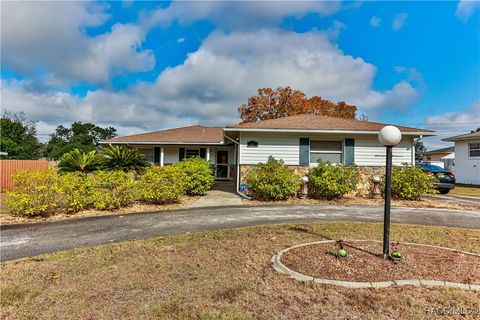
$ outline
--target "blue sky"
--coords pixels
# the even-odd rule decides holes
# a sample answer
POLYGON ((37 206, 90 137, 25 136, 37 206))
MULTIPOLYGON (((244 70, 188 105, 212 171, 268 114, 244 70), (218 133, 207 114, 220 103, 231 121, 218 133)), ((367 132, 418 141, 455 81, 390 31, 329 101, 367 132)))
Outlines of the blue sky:
MULTIPOLYGON (((237 108, 260 87, 290 86, 305 91, 309 96, 317 95, 336 101, 344 100, 359 107, 358 115, 365 113, 370 120, 433 129, 442 137, 463 133, 480 126, 480 3, 472 1, 413 2, 252 2, 88 2, 2 2, 1 32, 2 52, 2 109, 15 112, 24 111, 30 119, 36 120, 40 136, 46 138, 58 125, 80 120, 115 126, 122 135, 192 124, 219 125, 238 122, 237 108)), ((442 145, 438 137, 424 141, 431 148, 442 145)))

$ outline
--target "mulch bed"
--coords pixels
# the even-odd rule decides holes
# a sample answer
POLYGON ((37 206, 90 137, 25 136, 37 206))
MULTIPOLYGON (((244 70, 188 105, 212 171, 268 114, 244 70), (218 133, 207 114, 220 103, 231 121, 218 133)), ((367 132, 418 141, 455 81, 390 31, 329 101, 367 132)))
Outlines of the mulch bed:
POLYGON ((480 284, 480 257, 453 251, 414 245, 400 244, 400 250, 404 258, 398 264, 382 258, 382 244, 378 242, 370 242, 353 241, 346 242, 347 258, 339 258, 334 254, 338 248, 333 242, 309 245, 292 249, 284 253, 281 259, 283 264, 292 270, 318 278, 349 281, 380 281, 413 279, 438 280, 471 284, 480 284))

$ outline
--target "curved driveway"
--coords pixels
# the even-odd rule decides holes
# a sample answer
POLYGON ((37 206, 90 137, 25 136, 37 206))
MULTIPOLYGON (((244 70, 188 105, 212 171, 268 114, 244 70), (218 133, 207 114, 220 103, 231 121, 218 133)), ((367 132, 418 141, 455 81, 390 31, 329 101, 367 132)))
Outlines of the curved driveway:
MULTIPOLYGON (((190 232, 277 223, 315 221, 381 222, 383 217, 383 207, 337 206, 312 206, 267 206, 257 207, 247 206, 196 208, 163 212, 94 217, 65 221, 18 225, 7 225, 1 227, 0 239, 1 259, 3 261, 32 256, 44 253, 71 249, 79 247, 88 247, 106 243, 146 238, 190 232)), ((391 223, 401 223, 431 225, 448 226, 480 229, 480 211, 468 211, 436 209, 402 208, 392 208, 391 223)))

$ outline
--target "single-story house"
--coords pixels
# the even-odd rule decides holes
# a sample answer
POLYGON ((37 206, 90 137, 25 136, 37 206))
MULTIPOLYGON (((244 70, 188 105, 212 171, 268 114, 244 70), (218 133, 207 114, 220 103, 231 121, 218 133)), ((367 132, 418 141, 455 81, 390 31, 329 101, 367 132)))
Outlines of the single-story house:
POLYGON ((460 183, 480 185, 480 133, 479 131, 455 136, 443 139, 443 141, 455 142, 455 169, 456 181, 460 183))
MULTIPOLYGON (((189 157, 199 156, 208 160, 214 165, 216 178, 235 181, 238 186, 244 175, 252 165, 262 162, 266 162, 269 156, 283 160, 285 164, 294 168, 298 173, 305 174, 319 160, 348 165, 354 164, 377 174, 382 172, 385 165, 385 147, 378 142, 378 133, 387 124, 372 122, 306 114, 268 120, 220 127, 192 126, 113 138, 102 142, 102 144, 127 144, 140 150, 150 162, 161 166, 168 165, 189 157)), ((393 165, 400 165, 404 163, 414 164, 415 158, 413 143, 416 138, 436 135, 433 131, 402 126, 398 126, 403 136, 401 141, 393 150, 393 165)))
POLYGON ((453 146, 449 146, 451 147, 447 147, 424 152, 422 155, 422 162, 434 164, 445 168, 445 164, 443 159, 448 156, 449 156, 455 152, 455 147, 453 146))

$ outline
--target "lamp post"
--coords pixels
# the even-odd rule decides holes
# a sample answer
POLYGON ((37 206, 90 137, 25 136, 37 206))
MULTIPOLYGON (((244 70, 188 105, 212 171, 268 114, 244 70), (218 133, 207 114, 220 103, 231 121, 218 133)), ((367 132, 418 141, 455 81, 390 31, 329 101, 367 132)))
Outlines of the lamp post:
POLYGON ((385 183, 385 194, 384 217, 383 251, 383 256, 386 260, 389 256, 389 250, 390 222, 390 213, 391 191, 391 183, 392 161, 392 148, 400 142, 402 136, 400 131, 397 127, 393 126, 384 126, 380 131, 378 135, 378 139, 386 148, 386 160, 385 183))

